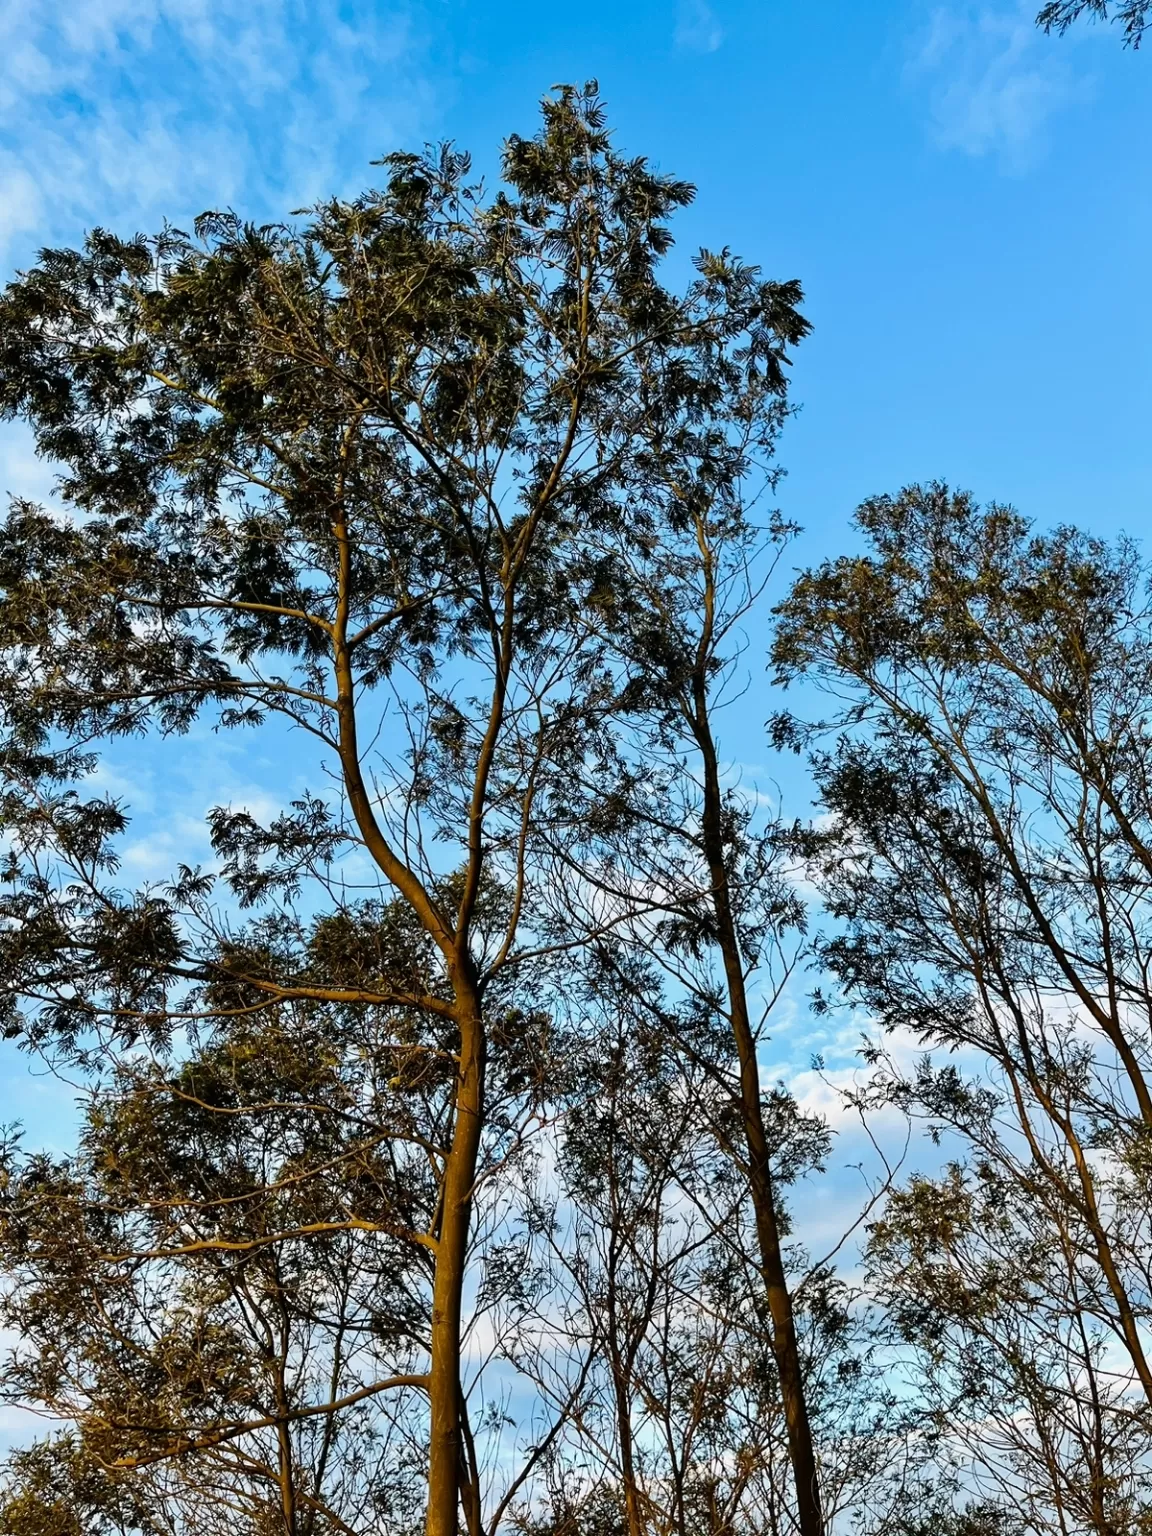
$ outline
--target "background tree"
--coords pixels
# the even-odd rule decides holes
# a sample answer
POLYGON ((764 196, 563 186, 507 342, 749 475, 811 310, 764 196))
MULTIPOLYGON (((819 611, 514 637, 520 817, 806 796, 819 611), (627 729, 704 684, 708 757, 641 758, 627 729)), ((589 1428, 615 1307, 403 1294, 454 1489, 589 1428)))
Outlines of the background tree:
MULTIPOLYGON (((548 1477, 537 1493, 556 1525, 586 1526, 608 1518, 629 1536, 691 1536, 700 1532, 776 1536, 796 1530, 797 1514, 786 1421, 746 1179, 717 1135, 718 1120, 734 1135, 740 1126, 729 1088, 668 1043, 675 1038, 612 979, 603 993, 619 1010, 586 1042, 578 1076, 586 1091, 566 1112, 558 1154, 559 1177, 542 1188, 533 1221, 544 1305, 521 1343, 525 1372, 539 1372, 541 1392, 564 1415, 548 1477)), ((792 1271, 809 1271, 798 1295, 797 1330, 829 1519, 847 1528, 878 1533, 898 1530, 905 1488, 916 1476, 917 1451, 873 1345, 872 1323, 848 1288, 789 1245, 792 1271)), ((810 1176, 828 1152, 828 1129, 777 1091, 764 1107, 778 1189, 810 1176)))
MULTIPOLYGON (((610 906, 627 906, 633 892, 660 893, 631 934, 635 947, 656 958, 683 1003, 677 1028, 682 1048, 709 1062, 738 1120, 722 1138, 748 1184, 789 1441, 800 1530, 807 1536, 824 1531, 820 1483, 783 1239, 784 1221, 775 1189, 759 1054, 769 1013, 795 963, 804 914, 777 856, 775 823, 757 815, 756 802, 727 780, 715 722, 727 695, 738 692, 739 626, 757 601, 790 529, 774 518, 758 527, 754 511, 778 482, 773 457, 777 433, 786 415, 783 357, 773 355, 773 368, 753 373, 735 358, 722 384, 733 393, 732 430, 720 434, 709 419, 654 438, 651 489, 621 539, 603 538, 595 559, 593 593, 623 677, 622 700, 635 729, 621 749, 618 793, 608 809, 614 841, 592 861, 610 906), (734 1059, 711 1038, 719 1026, 734 1049, 734 1059), (708 1038, 702 1058, 693 1030, 708 1038)), ((800 340, 808 326, 797 320, 789 339, 800 340)), ((698 391, 716 387, 711 378, 690 381, 698 391)), ((599 818, 589 815, 587 823, 594 836, 599 818)))
POLYGON ((903 1269, 913 1285, 935 1250, 948 1203, 987 1202, 988 1220, 967 1219, 964 1267, 951 1249, 942 1256, 941 1286, 956 1286, 939 1326, 989 1329, 1040 1370, 1035 1391, 1086 1394, 1085 1401, 1059 1404, 1072 1422, 1097 1425, 1095 1449, 1072 1448, 1103 1502, 1077 1517, 1124 1530, 1114 1469, 1148 1434, 1151 1424, 1148 1137, 1152 1128, 1149 968, 1152 861, 1148 716, 1152 662, 1146 571, 1131 545, 1110 546, 1068 528, 1036 537, 1017 514, 932 485, 864 503, 857 520, 871 550, 802 575, 783 606, 775 656, 783 677, 810 676, 844 701, 842 738, 815 766, 832 829, 807 842, 839 929, 821 947, 832 972, 881 1024, 962 1053, 961 1066, 924 1067, 885 1086, 972 1150, 960 1190, 945 1185, 897 1208, 903 1269), (1004 1267, 1004 1229, 991 1219, 998 1201, 1005 1221, 1018 1222, 1019 1263, 1004 1267), (990 1312, 944 1322, 981 1293, 990 1312))
POLYGON ((8 1158, 4 1217, 5 1319, 17 1338, 4 1392, 70 1428, 18 1458, 0 1529, 19 1532, 99 1529, 107 1505, 125 1509, 124 1529, 145 1531, 284 1530, 299 1534, 358 1530, 365 1509, 386 1528, 401 1529, 420 1503, 418 1480, 426 1465, 421 1420, 403 1400, 423 1387, 427 1331, 423 1268, 405 1234, 435 1184, 426 1171, 396 1162, 402 1139, 381 1137, 382 1111, 405 1100, 386 1086, 395 1058, 358 1047, 292 1005, 216 1033, 206 1050, 191 1052, 175 1071, 123 1065, 91 1100, 79 1153, 55 1163, 42 1155, 8 1158), (49 1481, 60 1488, 60 1507, 43 1495, 49 1481))
POLYGON ((1150 1513, 1146 1493, 1152 1443, 1146 1417, 1132 1400, 1130 1372, 1117 1368, 1116 1349, 1069 1231, 1055 1228, 1046 1209, 990 1162, 974 1157, 968 1167, 952 1163, 939 1178, 918 1177, 893 1196, 871 1234, 868 1265, 893 1336, 902 1345, 904 1379, 939 1447, 938 1461, 952 1461, 970 1491, 975 1484, 997 1508, 1012 1509, 1022 1530, 1099 1533, 1108 1536, 1145 1530, 1150 1513))
MULTIPOLYGON (((439 1195, 438 1156, 452 1112, 452 1056, 421 1033, 427 1016, 295 1000, 254 1012, 220 1015, 178 1058, 127 1057, 91 1093, 80 1151, 62 1162, 9 1153, 3 1214, 4 1317, 19 1340, 6 1379, 6 1394, 72 1427, 62 1438, 20 1461, 5 1517, 14 1530, 39 1529, 30 1515, 49 1467, 70 1493, 80 1530, 95 1518, 108 1479, 147 1529, 237 1529, 313 1532, 408 1529, 422 1505, 427 1473, 425 1386, 433 1263, 412 1235, 431 1228, 439 1195)), ((486 1262, 501 1240, 505 1213, 492 1188, 522 1154, 524 1121, 539 1113, 540 1072, 531 1070, 531 1033, 518 1027, 515 1009, 497 1011, 493 994, 486 1135, 478 1175, 473 1243, 486 1262)), ((372 945, 379 976, 389 929, 419 936, 407 908, 399 904, 354 928, 345 913, 316 923, 311 949, 344 949, 346 965, 372 945)), ((479 1469, 467 1390, 460 1401, 466 1451, 457 1472, 470 1529, 479 1522, 479 1469)), ((489 1262, 482 1296, 470 1296, 468 1333, 499 1300, 489 1262)))

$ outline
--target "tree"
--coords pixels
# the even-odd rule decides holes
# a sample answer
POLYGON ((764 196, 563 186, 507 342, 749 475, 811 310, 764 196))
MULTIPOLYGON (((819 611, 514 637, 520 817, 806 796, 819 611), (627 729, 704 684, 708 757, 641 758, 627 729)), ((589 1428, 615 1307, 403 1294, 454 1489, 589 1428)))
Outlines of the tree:
POLYGON ((293 1005, 234 1021, 171 1069, 125 1062, 90 1098, 79 1152, 61 1161, 8 1150, 3 1221, 4 1319, 17 1338, 4 1390, 69 1428, 16 1457, 14 1481, 0 1509, 0 1529, 13 1536, 102 1530, 177 1531, 288 1531, 305 1536, 354 1531, 366 1510, 388 1530, 410 1529, 425 1458, 412 1398, 421 1390, 428 1341, 422 1257, 403 1234, 427 1218, 435 1181, 404 1153, 401 1135, 380 1136, 388 1111, 410 1123, 426 1085, 389 1086, 396 1061, 388 1042, 293 1005))
MULTIPOLYGON (((1077 1407, 1100 1424, 1092 1478, 1134 1450, 1106 1424, 1146 1425, 1152 1394, 1149 1348, 1152 1302, 1146 1258, 1152 1221, 1146 1161, 1152 1125, 1152 1056, 1148 1038, 1152 847, 1148 789, 1152 773, 1147 707, 1152 681, 1152 626, 1144 566, 1132 545, 1109 545, 1068 528, 1040 537, 1012 510, 931 485, 865 502, 857 521, 871 548, 801 575, 782 607, 775 656, 782 677, 810 676, 844 702, 838 746, 815 760, 821 796, 834 824, 806 842, 838 927, 821 953, 847 992, 885 1026, 961 1054, 960 1065, 924 1066, 881 1085, 972 1149, 959 1189, 923 1187, 898 1208, 898 1248, 923 1255, 901 1272, 931 1296, 923 1265, 939 1245, 940 1212, 986 1198, 1009 1215, 1022 1269, 1004 1269, 1002 1229, 990 1218, 966 1217, 964 1273, 956 1249, 945 1249, 941 1278, 957 1308, 973 1295, 989 1313, 941 1314, 940 1327, 1007 1329, 1017 1340, 1038 1334, 1031 1353, 1090 1396, 1103 1338, 1115 1353, 1108 1391, 1077 1407)), ((1114 1519, 1102 1503, 1091 1517, 1104 1530, 1114 1519)))
MULTIPOLYGON (((667 1033, 692 1055, 708 1063, 737 1122, 721 1136, 748 1185, 789 1442, 799 1526, 803 1536, 820 1536, 824 1529, 818 1467, 783 1239, 784 1230, 758 1053, 768 1017, 796 962, 804 913, 779 856, 778 825, 758 817, 755 803, 726 781, 715 720, 733 686, 740 651, 739 626, 754 605, 791 530, 776 517, 758 527, 753 511, 779 480, 772 458, 777 432, 787 413, 783 369, 747 380, 735 369, 730 386, 741 403, 730 412, 736 430, 721 435, 707 422, 684 441, 661 440, 652 476, 661 493, 628 527, 622 540, 601 539, 595 565, 595 596, 624 677, 622 696, 636 730, 622 750, 618 790, 611 804, 613 842, 593 857, 597 883, 621 907, 635 891, 661 893, 654 905, 645 901, 631 943, 661 966, 681 1006, 665 1011, 667 1033), (716 1043, 718 1027, 735 1055, 716 1043)), ((791 338, 800 340, 808 327, 796 322, 791 338)))
POLYGON ((1036 23, 1049 33, 1054 30, 1061 34, 1084 16, 1106 22, 1110 20, 1122 26, 1126 45, 1138 49, 1149 25, 1152 6, 1149 0, 1123 0, 1112 8, 1107 0, 1053 0, 1042 7, 1036 23))
POLYGON ((954 1163, 937 1178, 918 1177, 893 1196, 871 1234, 868 1253, 871 1283, 878 1289, 924 1423, 934 1426, 941 1458, 950 1457, 969 1486, 976 1483, 1029 1532, 1080 1531, 1106 1536, 1143 1530, 1150 1514, 1146 1491, 1152 1445, 1146 1417, 1132 1401, 1127 1373, 1116 1370, 1111 1333, 1101 1316, 1071 1231, 1057 1227, 1048 1211, 991 1161, 975 1157, 968 1166, 954 1163))
MULTIPOLYGON (((692 433, 730 432, 734 409, 775 416, 781 355, 799 329, 796 286, 768 283, 727 255, 702 255, 683 295, 661 286, 656 269, 671 244, 664 218, 689 201, 692 189, 614 151, 594 86, 545 101, 541 132, 506 144, 503 188, 487 199, 458 152, 387 158, 385 190, 319 206, 306 226, 251 227, 232 215, 206 215, 195 232, 124 241, 97 230, 82 251, 48 251, 0 303, 0 410, 31 423, 41 452, 62 466, 67 517, 17 502, 0 533, 7 826, 12 840, 0 954, 9 1030, 93 1067, 141 1039, 178 1062, 188 1024, 204 1032, 298 1007, 381 1021, 398 1075, 443 1072, 443 1105, 426 1152, 435 1191, 404 1236, 431 1264, 425 1396, 428 1401, 428 1536, 455 1533, 468 1438, 461 1414, 461 1322, 474 1203, 517 1131, 494 1111, 492 1077, 545 1071, 548 1012, 524 1007, 517 979, 548 955, 556 966, 588 937, 550 900, 571 823, 566 792, 575 768, 593 771, 615 693, 585 601, 588 534, 622 524, 664 478, 669 445, 692 433), (223 729, 287 727, 335 772, 332 791, 303 795, 265 826, 244 811, 220 807, 210 818, 220 875, 181 868, 168 886, 123 892, 114 879, 123 808, 79 792, 91 745, 147 730, 174 736, 204 716, 223 729), (374 869, 368 896, 350 895, 354 854, 374 869)), ((358 1211, 345 1201, 338 1222, 356 1230, 358 1211)))
MULTIPOLYGON (((581 1529, 608 1519, 629 1536, 783 1536, 798 1526, 789 1436, 746 1176, 717 1131, 726 1122, 728 1139, 739 1130, 738 1111, 719 1073, 668 1045, 677 1038, 627 989, 603 975, 604 1032, 586 1038, 576 1068, 583 1091, 571 1100, 557 1149, 558 1174, 538 1190, 531 1222, 541 1305, 516 1343, 527 1373, 535 1372, 560 1430, 540 1499, 555 1525, 581 1529)), ((807 1273, 797 1293, 796 1330, 829 1524, 875 1533, 896 1531, 907 1488, 916 1476, 920 1448, 874 1348, 873 1323, 856 1294, 789 1244, 790 1269, 807 1273)), ((778 1091, 767 1097, 764 1114, 778 1193, 811 1174, 829 1152, 828 1128, 778 1091)), ((726 1030, 716 1029, 715 1043, 732 1050, 726 1030)), ((788 1237, 787 1212, 779 1204, 782 1233, 788 1237)))

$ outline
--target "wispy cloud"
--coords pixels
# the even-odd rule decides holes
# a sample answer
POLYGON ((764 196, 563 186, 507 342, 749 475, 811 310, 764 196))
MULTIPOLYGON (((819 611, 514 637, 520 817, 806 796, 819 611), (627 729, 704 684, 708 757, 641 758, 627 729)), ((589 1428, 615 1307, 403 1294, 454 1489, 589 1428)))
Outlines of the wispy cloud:
POLYGON ((1006 169, 1015 173, 1027 169, 1045 150, 1048 125, 1055 114, 1091 95, 1092 80, 1074 70, 1070 46, 1058 47, 1035 27, 1035 0, 1022 0, 1008 5, 963 4, 938 7, 916 43, 908 64, 908 77, 928 90, 933 135, 939 146, 976 156, 995 155, 1006 169))
POLYGON ((367 0, 99 0, 0 0, 0 257, 6 264, 48 239, 75 239, 81 228, 95 222, 130 231, 168 216, 184 220, 207 207, 232 203, 268 217, 343 186, 350 173, 367 178, 367 160, 422 131, 430 100, 418 66, 418 41, 404 11, 367 0))
POLYGON ((724 39, 724 32, 716 15, 706 0, 679 0, 674 38, 677 47, 686 51, 700 53, 712 53, 720 47, 724 39))

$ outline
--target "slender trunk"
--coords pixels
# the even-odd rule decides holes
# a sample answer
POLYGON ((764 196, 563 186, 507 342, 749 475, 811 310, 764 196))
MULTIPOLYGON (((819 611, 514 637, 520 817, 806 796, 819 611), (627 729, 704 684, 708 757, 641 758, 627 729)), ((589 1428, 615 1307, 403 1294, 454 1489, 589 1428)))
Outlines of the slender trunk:
POLYGON ((485 1038, 479 996, 472 975, 455 977, 460 1047, 452 1139, 444 1170, 433 1286, 429 1383, 430 1429, 426 1536, 458 1536, 461 1470, 465 1457, 460 1409, 461 1379, 461 1315, 473 1187, 475 1179, 484 1106, 485 1038))
POLYGON ((778 1373, 795 1487, 798 1525, 801 1536, 825 1536, 817 1468, 795 1325, 792 1299, 784 1264, 763 1112, 755 1033, 752 1028, 737 930, 732 910, 722 826, 722 798, 715 745, 710 731, 705 680, 699 674, 695 694, 695 731, 703 762, 703 842, 727 988, 730 1015, 740 1068, 740 1108, 748 1157, 749 1186, 756 1226, 762 1273, 772 1324, 772 1345, 778 1373))
MULTIPOLYGON (((618 1192, 615 1125, 616 1113, 614 1106, 612 1116, 611 1151, 608 1165, 610 1201, 609 1238, 607 1253, 607 1286, 606 1299, 607 1325, 605 1341, 609 1358, 619 1446, 620 1468, 625 1500, 626 1527, 628 1536, 644 1536, 635 1471, 635 1452, 631 1414, 631 1394, 632 1368, 635 1352, 630 1339, 625 1349, 621 1350, 621 1319, 619 1314, 617 1277, 626 1219, 621 1213, 618 1192)), ((634 1320, 628 1331, 630 1336, 635 1328, 634 1320)))
MULTIPOLYGON (((608 1341, 618 1433, 621 1475, 624 1489, 627 1536, 645 1536, 635 1466, 635 1451, 631 1418, 631 1371, 621 1356, 618 1339, 614 1300, 609 1301, 609 1334, 608 1341)), ((610 1291, 614 1289, 614 1279, 609 1278, 610 1291)))
POLYGON ((294 1462, 289 1431, 286 1423, 282 1422, 278 1425, 278 1464, 281 1510, 285 1536, 296 1536, 297 1528, 294 1471, 294 1462))
MULTIPOLYGON (((823 1523, 815 1452, 808 1412, 791 1296, 783 1261, 775 1199, 770 1173, 767 1146, 759 1100, 758 1072, 744 1073, 745 1050, 738 1046, 741 1055, 742 1105, 749 1158, 749 1180, 760 1251, 762 1271, 773 1328, 772 1342, 779 1378, 796 1491, 798 1522, 802 1536, 823 1536, 823 1523), (755 1108, 750 1110, 750 1094, 743 1081, 748 1075, 754 1078, 755 1108)), ((748 1048, 754 1063, 754 1042, 748 1048)))
POLYGON ((641 1513, 639 1493, 636 1480, 633 1437, 626 1381, 618 1378, 614 1369, 614 1384, 616 1404, 622 1479, 624 1483, 626 1523, 628 1536, 644 1536, 644 1524, 641 1513))
POLYGON ((460 1466, 460 1490, 468 1536, 484 1536, 478 1459, 470 1425, 466 1401, 462 1385, 458 1400, 464 1454, 460 1466))
POLYGON ((1090 1233, 1098 1264, 1117 1308, 1117 1322, 1146 1399, 1152 1407, 1152 1366, 1145 1351, 1139 1322, 1114 1254, 1111 1240, 1099 1208, 1093 1171, 1071 1118, 1055 1101, 1035 1067, 1026 1064, 1025 1069, 1028 1084, 1045 1114, 1062 1136, 1075 1164, 1080 1187, 1079 1195, 1046 1155, 1032 1126, 1014 1064, 1006 1052, 1000 1052, 999 1059, 1010 1083, 1019 1124, 1035 1161, 1062 1201, 1079 1215, 1090 1233))
POLYGON ((297 1521, 295 1471, 295 1462, 288 1419, 288 1395, 285 1374, 288 1351, 287 1324, 284 1315, 284 1301, 281 1293, 277 1298, 281 1317, 281 1335, 278 1341, 279 1355, 276 1365, 275 1396, 277 1415, 278 1481, 284 1536, 297 1536, 297 1521))

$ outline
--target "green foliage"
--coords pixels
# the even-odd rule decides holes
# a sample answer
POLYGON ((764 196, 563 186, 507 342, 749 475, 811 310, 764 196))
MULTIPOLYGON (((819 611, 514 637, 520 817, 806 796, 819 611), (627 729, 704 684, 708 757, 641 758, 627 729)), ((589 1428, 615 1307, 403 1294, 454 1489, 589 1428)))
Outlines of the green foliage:
POLYGON ((1122 0, 1113 6, 1109 0, 1051 0, 1041 9, 1036 22, 1047 31, 1062 33, 1083 17, 1105 22, 1112 21, 1122 27, 1126 45, 1138 49, 1149 24, 1150 0, 1122 0))
MULTIPOLYGON (((1 1235, 7 1320, 18 1333, 7 1389, 72 1427, 11 1466, 9 1524, 39 1504, 63 1530, 235 1531, 300 1536, 413 1528, 424 1491, 480 1529, 482 1454, 508 1427, 502 1385, 486 1401, 460 1362, 464 1331, 492 1327, 493 1355, 520 1369, 509 1340, 539 1293, 524 1265, 533 1141, 567 1116, 564 1168, 594 1156, 604 1126, 590 1100, 589 1016, 613 992, 620 964, 592 976, 592 948, 630 960, 612 937, 637 904, 590 910, 588 808, 601 832, 640 825, 620 724, 661 714, 660 693, 684 686, 693 605, 684 562, 701 520, 744 547, 748 485, 771 486, 789 348, 805 334, 798 284, 769 282, 726 250, 700 253, 683 292, 661 281, 671 219, 693 189, 615 150, 594 84, 547 99, 537 135, 506 142, 502 185, 489 194, 456 149, 387 156, 379 189, 314 207, 301 222, 256 227, 229 213, 127 240, 97 229, 80 251, 48 250, 0 298, 0 414, 28 422, 41 453, 60 467, 61 512, 15 502, 0 528, 0 700, 6 858, 0 901, 0 986, 7 1032, 78 1073, 87 1097, 78 1150, 58 1160, 9 1149, 1 1235), (193 728, 285 730, 308 770, 335 773, 266 817, 226 805, 208 813, 214 868, 177 867, 167 882, 129 889, 118 866, 128 808, 83 792, 94 746, 145 732, 168 738, 193 728), (632 557, 674 604, 662 626, 647 625, 627 582, 632 557)), ((750 948, 798 916, 732 798, 724 832, 748 878, 737 907, 750 948)), ((577 1392, 548 1430, 518 1432, 502 1514, 526 1521, 553 1443, 585 1405, 577 1392)), ((785 1180, 810 1165, 821 1136, 771 1099, 772 1153, 785 1180)), ((669 950, 705 955, 712 940, 699 901, 683 895, 662 933, 669 950)), ((651 1044, 669 1108, 693 1117, 679 1055, 651 1044)), ((717 1055, 717 1002, 704 993, 686 1021, 717 1055)), ((633 977, 661 1017, 660 985, 633 977)))
POLYGON ((844 991, 905 1046, 914 1039, 958 1056, 946 1064, 923 1056, 911 1070, 875 1046, 869 1102, 900 1105, 956 1154, 953 1167, 895 1192, 871 1233, 871 1269, 928 1411, 1040 1529, 1052 1507, 1085 1531, 1136 1531, 1146 1517, 1141 1488, 1152 1451, 1146 1425, 1152 1378, 1145 1346, 1152 1308, 1145 1257, 1152 1225, 1145 1157, 1152 1120, 1152 1062, 1147 1039, 1149 949, 1152 944, 1149 696, 1152 689, 1152 636, 1146 568, 1136 549, 1064 528, 1040 537, 1013 511, 932 485, 865 502, 857 518, 869 550, 803 574, 781 607, 775 658, 782 679, 812 675, 843 701, 838 740, 813 759, 828 823, 798 838, 837 922, 819 952, 844 991))

